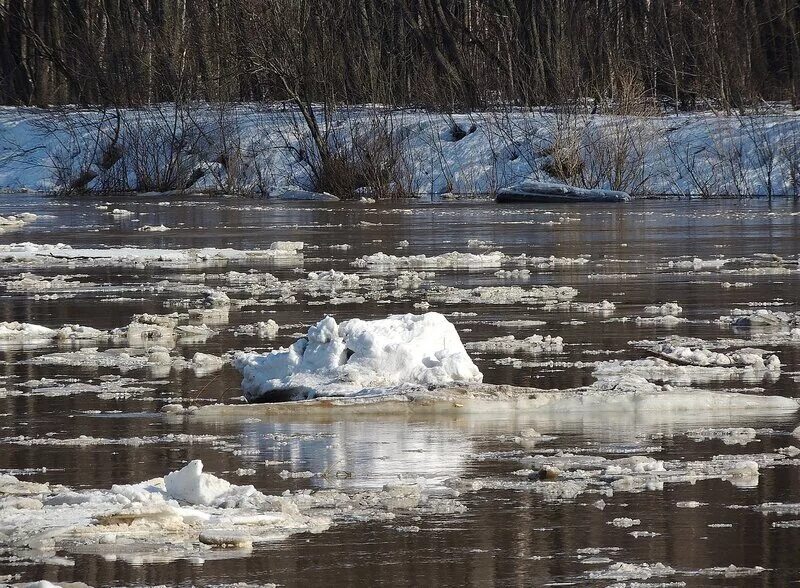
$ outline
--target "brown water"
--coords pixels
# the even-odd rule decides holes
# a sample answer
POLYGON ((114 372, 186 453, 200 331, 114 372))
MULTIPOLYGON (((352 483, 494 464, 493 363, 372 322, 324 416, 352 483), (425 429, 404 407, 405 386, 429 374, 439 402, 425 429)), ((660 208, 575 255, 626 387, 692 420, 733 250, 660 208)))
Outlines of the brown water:
MULTIPOLYGON (((158 201, 112 201, 112 206, 132 210, 133 216, 116 220, 94 207, 100 200, 59 200, 27 195, 0 196, 0 215, 33 211, 41 217, 21 231, 0 235, 0 242, 66 243, 76 247, 227 247, 259 250, 280 239, 306 242, 303 272, 329 269, 378 275, 349 266, 352 259, 380 251, 400 255, 469 251, 467 240, 482 239, 504 253, 572 257, 591 254, 591 263, 531 272, 530 279, 499 279, 490 271, 436 270, 436 282, 455 286, 552 284, 576 287, 583 302, 615 301, 616 311, 609 315, 531 308, 521 305, 447 305, 430 310, 477 314, 451 317, 465 342, 514 333, 519 337, 537 333, 563 336, 565 353, 521 360, 557 363, 518 368, 494 363, 505 355, 471 354, 488 382, 564 389, 591 383, 591 369, 569 363, 643 357, 629 342, 675 334, 704 338, 745 337, 712 321, 750 303, 780 303, 779 310, 797 311, 798 274, 724 274, 717 270, 680 271, 667 267, 667 260, 772 254, 795 259, 800 251, 800 208, 789 202, 735 201, 701 202, 647 201, 624 205, 502 207, 486 202, 359 204, 265 203, 234 199, 186 199, 159 206, 158 201), (669 328, 603 321, 610 317, 642 317, 644 304, 678 301, 688 322, 669 328), (490 323, 518 319, 546 321, 544 326, 513 329, 490 323), (144 224, 173 227, 162 234, 135 231, 144 224), (746 288, 722 288, 722 281, 753 283, 746 288), (353 245, 347 252, 329 247, 343 242, 353 245)), ((266 418, 259 421, 163 418, 160 407, 179 398, 202 404, 239 398, 239 374, 228 366, 220 373, 199 379, 186 372, 158 379, 137 372, 125 373, 153 391, 128 398, 101 400, 93 392, 51 397, 25 395, 2 398, 0 469, 33 481, 47 481, 77 488, 104 488, 160 476, 200 457, 208 471, 269 493, 334 485, 349 491, 379 487, 402 476, 512 479, 525 451, 507 437, 529 426, 555 438, 543 448, 581 448, 603 456, 654 445, 657 459, 707 459, 717 454, 768 453, 791 444, 797 417, 761 418, 744 416, 736 422, 691 415, 640 420, 619 414, 556 418, 521 413, 455 417, 266 418), (226 445, 162 443, 151 445, 26 446, 10 443, 12 436, 73 438, 82 435, 114 439, 167 433, 211 434, 220 437, 226 445), (695 442, 672 432, 706 425, 774 428, 747 446, 727 446, 716 440, 695 442), (283 469, 348 472, 348 478, 283 479, 276 474, 283 469), (257 474, 236 479, 235 469, 253 467, 257 474), (286 461, 286 465, 265 467, 264 460, 286 461)), ((757 488, 738 488, 720 479, 669 485, 662 490, 614 494, 603 511, 590 506, 596 495, 550 503, 528 490, 485 490, 464 495, 465 514, 429 515, 419 520, 401 513, 397 521, 343 522, 320 534, 304 534, 256 548, 251 557, 138 565, 91 556, 70 556, 75 566, 24 565, 0 556, 0 574, 21 574, 23 580, 81 581, 91 585, 211 585, 235 582, 346 585, 449 586, 612 585, 612 579, 591 579, 587 573, 607 566, 583 563, 580 548, 620 548, 602 553, 617 562, 670 564, 677 574, 649 582, 685 582, 688 586, 784 585, 800 578, 800 528, 773 528, 774 517, 728 506, 800 501, 800 470, 793 464, 762 470, 757 488), (761 574, 739 578, 697 576, 698 569, 731 565, 768 568, 761 574), (641 528, 660 535, 636 538, 608 522, 617 517, 641 518, 641 528), (709 504, 700 508, 677 508, 676 502, 695 500, 709 504), (397 525, 417 525, 419 533, 398 532, 397 525)), ((56 327, 73 323, 104 329, 126 326, 135 312, 170 312, 167 302, 175 296, 156 287, 159 280, 186 280, 186 274, 251 269, 234 265, 198 270, 62 267, 31 270, 40 275, 80 273, 103 287, 52 301, 0 290, 0 318, 56 327)), ((230 322, 205 344, 179 348, 187 358, 197 350, 215 354, 248 347, 267 349, 288 344, 321 316, 373 318, 414 310, 420 294, 386 304, 311 305, 301 293, 295 303, 230 311, 230 322), (287 328, 271 341, 232 335, 234 326, 272 318, 287 328)), ((113 371, 29 366, 24 360, 56 349, 0 350, 0 385, 10 390, 31 379, 47 377, 93 383, 113 371)), ((710 388, 759 388, 754 392, 798 397, 799 346, 776 347, 784 367, 779 378, 754 382, 716 382, 710 388)), ((301 277, 294 267, 254 266, 287 280, 301 277)), ((22 272, 0 261, 0 278, 22 272)))

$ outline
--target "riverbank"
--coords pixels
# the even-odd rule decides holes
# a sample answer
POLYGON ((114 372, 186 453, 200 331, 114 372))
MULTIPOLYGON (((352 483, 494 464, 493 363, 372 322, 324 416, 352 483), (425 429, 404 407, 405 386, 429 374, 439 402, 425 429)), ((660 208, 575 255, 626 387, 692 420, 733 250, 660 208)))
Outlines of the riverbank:
POLYGON ((0 108, 0 190, 81 193, 156 193, 166 196, 182 193, 229 194, 292 199, 316 199, 322 193, 357 199, 488 194, 528 180, 563 183, 583 188, 620 190, 638 197, 664 194, 697 197, 742 196, 796 197, 800 192, 800 114, 790 111, 737 115, 698 113, 673 116, 631 116, 513 109, 465 114, 450 114, 369 106, 344 108, 331 112, 316 111, 321 135, 316 140, 298 111, 287 106, 212 104, 182 105, 164 104, 137 110, 0 108))

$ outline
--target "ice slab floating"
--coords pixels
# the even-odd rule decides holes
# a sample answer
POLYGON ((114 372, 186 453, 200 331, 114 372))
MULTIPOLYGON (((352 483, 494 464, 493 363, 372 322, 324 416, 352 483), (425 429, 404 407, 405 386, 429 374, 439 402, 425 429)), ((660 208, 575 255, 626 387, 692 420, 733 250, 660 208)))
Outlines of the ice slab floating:
POLYGON ((796 398, 709 390, 687 387, 660 386, 632 373, 619 376, 604 377, 591 385, 563 390, 551 390, 480 383, 448 385, 434 390, 410 386, 385 389, 369 389, 348 397, 320 397, 304 401, 263 404, 257 408, 251 405, 211 405, 199 407, 192 414, 203 417, 270 415, 328 415, 449 414, 484 415, 517 411, 525 411, 535 419, 550 422, 558 422, 571 420, 607 422, 669 423, 695 421, 707 422, 719 420, 737 422, 764 416, 794 415, 800 406, 796 398))
POLYGON ((632 200, 630 195, 624 192, 611 190, 597 189, 587 189, 554 183, 530 181, 499 190, 496 197, 497 203, 513 203, 536 202, 542 203, 581 202, 624 202, 632 200))
POLYGON ((287 349, 282 349, 265 354, 251 353, 237 353, 232 364, 243 374, 242 390, 249 401, 310 398, 317 396, 353 396, 376 388, 389 389, 405 386, 425 387, 457 384, 481 383, 482 375, 467 354, 455 328, 442 314, 432 312, 421 315, 394 315, 384 319, 369 321, 354 319, 338 324, 330 315, 310 328, 307 336, 297 341, 287 349))

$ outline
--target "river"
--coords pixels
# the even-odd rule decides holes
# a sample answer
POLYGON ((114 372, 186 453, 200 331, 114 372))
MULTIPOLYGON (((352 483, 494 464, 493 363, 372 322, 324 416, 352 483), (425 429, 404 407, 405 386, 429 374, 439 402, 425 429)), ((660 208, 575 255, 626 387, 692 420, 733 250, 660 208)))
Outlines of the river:
MULTIPOLYGON (((482 415, 292 415, 246 418, 164 415, 162 405, 239 402, 241 376, 231 366, 207 375, 186 370, 154 374, 142 369, 39 364, 31 359, 64 350, 53 343, 0 348, 1 472, 74 489, 105 489, 158 477, 201 458, 206 470, 237 484, 251 484, 266 494, 335 488, 351 495, 400 480, 480 479, 482 487, 458 496, 465 509, 448 512, 397 512, 392 516, 349 521, 343 514, 330 529, 258 544, 245 555, 214 548, 207 557, 128 557, 63 550, 46 557, 4 545, 0 571, 25 581, 84 582, 92 586, 223 584, 449 586, 613 585, 615 581, 684 582, 687 586, 784 585, 799 578, 798 527, 772 524, 795 520, 751 508, 766 503, 800 503, 800 468, 793 457, 761 467, 756 484, 739 484, 714 476, 627 491, 549 498, 526 487, 531 456, 588 455, 609 460, 637 454, 672 463, 712 460, 713 456, 769 455, 800 442, 788 434, 798 425, 796 414, 670 414, 493 412, 482 415), (730 427, 754 428, 732 443, 730 427), (309 478, 281 477, 282 471, 315 473, 309 478), (530 427, 546 437, 534 441, 523 438, 530 427), (86 442, 58 443, 88 435, 86 442), (123 441, 151 437, 153 442, 123 441)), ((489 348, 469 351, 488 383, 563 389, 592 385, 597 363, 647 358, 638 342, 674 336, 711 340, 747 340, 752 334, 719 321, 720 317, 755 309, 798 312, 800 207, 790 201, 734 200, 703 201, 647 200, 621 205, 500 206, 486 201, 355 203, 277 203, 231 198, 60 199, 28 194, 0 195, 0 216, 35 212, 37 220, 0 235, 0 246, 12 243, 67 244, 75 248, 154 248, 174 251, 202 247, 260 250, 277 241, 303 241, 302 260, 289 263, 261 260, 188 267, 55 261, 30 266, 0 256, 0 321, 17 321, 57 328, 70 323, 105 330, 126 326, 137 313, 167 313, 184 308, 195 284, 220 284, 233 300, 251 298, 254 292, 218 278, 229 270, 269 272, 285 284, 327 269, 359 275, 362 283, 337 293, 294 291, 280 298, 271 293, 244 307, 234 305, 207 341, 178 342, 172 354, 189 358, 196 352, 219 355, 246 348, 267 350, 290 344, 326 314, 367 319, 423 310, 430 285, 468 289, 484 286, 572 286, 578 303, 613 302, 613 308, 433 300, 427 310, 445 313, 467 344, 513 334, 519 339, 535 334, 563 337, 563 351, 532 355, 489 348), (395 292, 398 269, 352 265, 363 256, 381 252, 397 256, 438 255, 453 251, 572 259, 522 264, 531 274, 496 275, 497 268, 434 268, 421 287, 395 292), (22 271, 45 277, 64 275, 75 285, 45 291, 7 286, 22 271), (274 339, 234 333, 238 327, 272 319, 281 327, 274 339), (674 322, 645 307, 671 302, 681 305, 674 322)), ((688 379, 700 390, 799 397, 800 340, 761 340, 781 360, 781 370, 688 379)))

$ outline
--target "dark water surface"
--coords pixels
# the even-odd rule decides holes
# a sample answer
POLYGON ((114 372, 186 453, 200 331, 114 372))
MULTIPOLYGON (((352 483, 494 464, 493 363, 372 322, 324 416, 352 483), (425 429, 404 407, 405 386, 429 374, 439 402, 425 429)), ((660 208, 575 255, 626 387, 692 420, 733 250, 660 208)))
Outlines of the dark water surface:
MULTIPOLYGON (((485 202, 359 204, 265 203, 241 199, 111 200, 110 208, 125 208, 134 214, 120 219, 94 207, 105 201, 53 199, 29 195, 1 195, 0 215, 34 211, 40 218, 18 231, 0 235, 0 244, 26 241, 80 247, 223 248, 262 249, 281 239, 306 243, 301 269, 263 264, 254 267, 288 281, 311 271, 335 270, 392 278, 349 265, 355 258, 380 251, 402 256, 472 251, 467 240, 478 239, 507 254, 571 257, 590 255, 590 263, 530 271, 530 278, 499 278, 491 271, 436 270, 435 283, 457 286, 550 284, 577 288, 580 302, 614 301, 617 310, 604 314, 511 305, 433 304, 429 310, 477 314, 450 317, 466 343, 503 335, 560 334, 566 344, 563 355, 518 358, 537 365, 517 367, 495 363, 505 354, 471 353, 486 382, 564 389, 592 383, 592 368, 573 363, 643 357, 629 342, 676 334, 707 339, 747 337, 713 321, 753 302, 793 313, 798 310, 800 208, 791 202, 735 201, 643 201, 627 205, 499 206, 485 202), (724 257, 753 259, 755 254, 772 254, 795 261, 792 272, 749 272, 747 263, 729 265, 740 273, 709 269, 677 270, 669 261, 724 257), (670 327, 604 321, 609 318, 644 316, 643 306, 677 300, 689 322, 670 327), (542 320, 542 327, 510 328, 491 324, 511 320, 542 320), (138 232, 138 226, 164 224, 172 231, 138 232), (721 282, 748 282, 750 286, 723 288, 721 282), (329 247, 349 243, 348 251, 329 247)), ((689 415, 633 419, 623 415, 550 416, 502 412, 479 416, 314 418, 300 415, 249 420, 164 418, 159 409, 169 402, 238 402, 240 377, 232 367, 203 378, 186 371, 157 378, 141 372, 124 373, 152 392, 102 400, 94 392, 59 396, 18 395, 0 398, 0 471, 75 488, 102 488, 159 477, 199 457, 209 472, 268 493, 337 486, 347 491, 376 488, 401 476, 513 479, 523 453, 510 437, 527 427, 557 438, 542 446, 550 450, 583 448, 597 455, 613 455, 626 446, 655 445, 651 458, 697 460, 722 454, 767 453, 799 442, 786 434, 798 425, 796 416, 766 418, 743 415, 736 421, 689 415), (225 443, 66 446, 13 444, 12 436, 121 439, 172 433, 215 435, 225 443), (676 433, 694 426, 772 428, 747 446, 693 440, 676 433), (281 469, 348 472, 346 478, 281 479, 281 469), (255 468, 255 475, 236 476, 238 468, 255 468), (265 460, 286 462, 265 467, 265 460)), ((585 548, 619 548, 599 553, 616 562, 666 564, 677 570, 673 576, 629 581, 682 582, 689 586, 781 586, 800 579, 800 528, 775 528, 775 516, 729 506, 800 501, 800 468, 791 464, 762 469, 757 488, 739 488, 721 479, 669 485, 662 490, 614 494, 603 511, 590 506, 597 495, 550 503, 529 490, 487 489, 464 495, 466 513, 415 517, 399 514, 396 521, 346 522, 320 534, 303 534, 256 548, 250 557, 137 565, 101 557, 64 554, 75 566, 24 565, 0 556, 0 574, 21 574, 23 580, 81 581, 91 585, 210 585, 237 582, 313 585, 461 586, 612 585, 616 581, 587 575, 608 565, 585 563, 585 548), (730 565, 767 568, 755 576, 734 577, 697 575, 700 569, 730 565), (632 529, 607 524, 616 517, 638 518, 642 525, 632 529), (709 503, 699 508, 678 508, 681 500, 709 503), (653 531, 657 537, 632 537, 631 530, 653 531), (397 525, 417 525, 420 532, 399 532, 397 525)), ((187 275, 252 269, 232 263, 224 267, 195 269, 54 266, 29 270, 40 275, 79 274, 100 287, 54 300, 0 289, 0 321, 23 321, 51 327, 74 323, 104 329, 123 327, 138 312, 170 313, 174 293, 157 288, 160 280, 187 281, 187 275)), ((220 355, 236 348, 270 349, 289 344, 326 313, 342 320, 418 311, 419 295, 387 303, 317 304, 300 293, 294 303, 231 310, 229 322, 208 343, 178 347, 188 359, 197 351, 220 355), (285 327, 274 341, 232 334, 235 326, 270 319, 285 327)), ((46 377, 93 382, 116 371, 27 365, 25 360, 57 348, 0 349, 0 388, 16 389, 25 381, 46 377)), ((703 387, 747 389, 752 393, 799 397, 800 343, 775 347, 784 367, 779 377, 750 382, 712 382, 703 387)), ((0 260, 0 279, 25 272, 0 260)))

